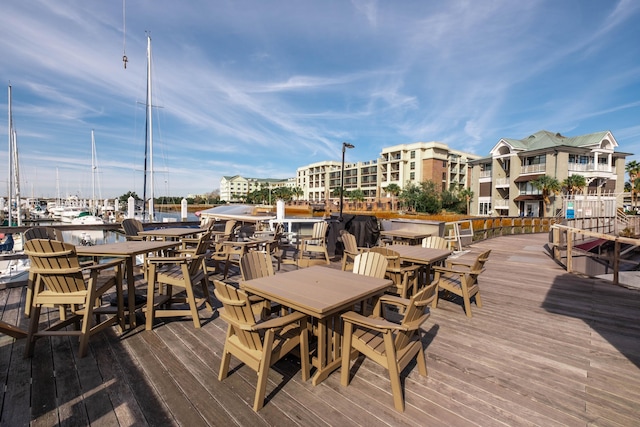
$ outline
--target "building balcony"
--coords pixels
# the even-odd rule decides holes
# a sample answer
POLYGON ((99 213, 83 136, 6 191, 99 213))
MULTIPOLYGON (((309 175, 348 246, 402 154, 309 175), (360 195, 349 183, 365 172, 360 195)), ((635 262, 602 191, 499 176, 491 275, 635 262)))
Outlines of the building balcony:
POLYGON ((600 172, 610 174, 614 172, 612 167, 606 164, 582 164, 570 163, 568 166, 568 170, 571 172, 600 172))
POLYGON ((533 165, 528 165, 522 166, 521 170, 521 174, 538 173, 544 173, 546 170, 546 164, 535 164, 533 165))
POLYGON ((495 187, 498 188, 509 188, 510 184, 510 179, 508 178, 497 178, 495 181, 495 187))
POLYGON ((509 199, 497 198, 496 197, 493 201, 493 208, 496 209, 509 209, 509 199))

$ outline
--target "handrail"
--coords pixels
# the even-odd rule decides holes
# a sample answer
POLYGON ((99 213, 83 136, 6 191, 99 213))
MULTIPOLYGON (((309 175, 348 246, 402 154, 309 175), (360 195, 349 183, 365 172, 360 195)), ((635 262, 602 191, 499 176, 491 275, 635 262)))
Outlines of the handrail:
POLYGON ((556 252, 560 244, 560 237, 559 232, 563 230, 566 234, 566 255, 567 259, 566 266, 567 272, 572 272, 573 268, 572 262, 573 252, 573 246, 574 234, 581 234, 587 236, 614 242, 613 265, 613 284, 619 284, 620 253, 620 245, 624 243, 636 246, 640 246, 640 239, 612 235, 590 231, 558 224, 551 225, 553 230, 558 230, 558 232, 553 232, 554 258, 559 260, 559 256, 556 256, 556 252))

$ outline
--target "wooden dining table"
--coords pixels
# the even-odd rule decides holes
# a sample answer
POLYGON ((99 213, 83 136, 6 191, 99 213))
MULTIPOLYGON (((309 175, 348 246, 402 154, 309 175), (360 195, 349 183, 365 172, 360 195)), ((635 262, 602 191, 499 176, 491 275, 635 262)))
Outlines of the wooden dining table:
POLYGON ((98 245, 86 246, 80 245, 76 246, 76 253, 80 256, 89 256, 95 258, 125 258, 125 264, 127 283, 127 301, 130 327, 135 327, 136 324, 135 315, 136 304, 135 299, 135 288, 134 265, 136 256, 149 253, 156 253, 160 251, 173 248, 181 243, 178 241, 125 241, 98 245))
POLYGON ((381 236, 392 238, 392 242, 404 242, 409 245, 416 245, 420 243, 424 238, 433 235, 429 232, 415 231, 400 229, 394 230, 383 230, 379 232, 381 236))
POLYGON ((311 380, 315 386, 328 377, 331 372, 339 367, 341 362, 342 326, 340 315, 346 311, 353 309, 354 305, 381 294, 394 283, 390 280, 365 276, 324 266, 314 266, 307 268, 241 282, 241 288, 251 293, 308 315, 317 319, 317 347, 311 363, 318 369, 311 380))
POLYGON ((423 271, 424 277, 422 285, 426 284, 429 280, 431 272, 431 266, 437 263, 445 260, 451 255, 451 251, 447 249, 424 248, 420 245, 407 245, 395 244, 386 247, 397 252, 403 262, 420 265, 423 267, 423 271))

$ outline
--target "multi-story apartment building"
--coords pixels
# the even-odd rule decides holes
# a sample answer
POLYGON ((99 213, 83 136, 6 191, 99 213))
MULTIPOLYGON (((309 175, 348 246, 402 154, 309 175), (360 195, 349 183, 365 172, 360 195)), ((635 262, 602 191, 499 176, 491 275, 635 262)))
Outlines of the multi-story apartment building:
POLYGON ((573 137, 567 137, 560 134, 546 131, 540 131, 521 140, 503 138, 494 146, 488 157, 472 161, 471 188, 474 194, 471 210, 471 215, 522 216, 544 216, 555 215, 562 205, 558 197, 552 197, 552 204, 548 207, 549 211, 545 213, 541 190, 534 187, 532 181, 545 175, 555 178, 561 183, 568 177, 575 174, 585 176, 588 185, 587 192, 606 192, 620 195, 624 190, 625 157, 631 154, 614 151, 618 145, 611 132, 607 131, 573 137))
POLYGON ((237 175, 233 176, 223 176, 220 181, 220 199, 225 201, 234 202, 241 201, 244 196, 253 191, 259 189, 264 186, 268 186, 270 189, 281 187, 295 187, 295 179, 291 178, 287 179, 255 178, 247 178, 237 175))
MULTIPOLYGON (((440 185, 441 189, 464 188, 469 187, 469 161, 480 158, 480 156, 450 149, 446 144, 435 142, 418 142, 384 148, 379 159, 364 162, 344 163, 344 185, 345 191, 361 189, 367 198, 388 197, 384 190, 392 182, 403 189, 407 183, 417 183, 430 180, 440 185)), ((327 161, 304 166, 297 169, 297 185, 304 190, 307 200, 319 202, 333 198, 340 187, 341 179, 341 162, 327 161)))

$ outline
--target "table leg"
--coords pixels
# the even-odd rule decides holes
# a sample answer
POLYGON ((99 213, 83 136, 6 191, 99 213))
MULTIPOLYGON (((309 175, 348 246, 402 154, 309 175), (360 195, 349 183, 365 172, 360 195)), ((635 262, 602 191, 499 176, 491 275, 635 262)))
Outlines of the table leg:
POLYGON ((317 370, 312 379, 312 383, 314 386, 325 380, 332 372, 341 366, 341 354, 340 350, 341 342, 341 334, 340 327, 334 328, 335 325, 340 325, 340 315, 338 315, 318 320, 317 357, 317 370))
POLYGON ((135 312, 136 308, 135 299, 135 284, 134 269, 133 265, 135 256, 130 256, 126 258, 127 291, 128 296, 129 318, 129 322, 130 328, 134 328, 136 325, 136 319, 135 312))

